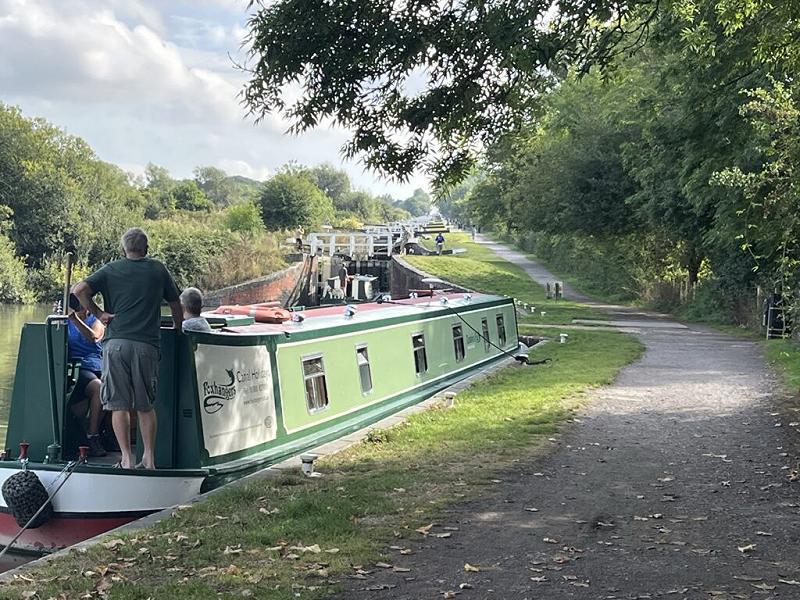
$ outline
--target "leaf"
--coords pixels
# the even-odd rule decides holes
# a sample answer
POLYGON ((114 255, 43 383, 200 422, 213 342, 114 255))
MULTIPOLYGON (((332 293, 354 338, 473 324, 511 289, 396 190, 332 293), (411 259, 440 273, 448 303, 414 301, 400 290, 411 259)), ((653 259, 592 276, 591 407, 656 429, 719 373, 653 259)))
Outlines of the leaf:
POLYGON ((109 549, 114 549, 120 546, 125 546, 125 541, 119 538, 116 538, 103 543, 102 544, 103 547, 109 549))
POLYGON ((547 537, 544 537, 542 541, 545 543, 556 544, 559 542, 555 539, 547 537))
POLYGON ((464 566, 464 571, 467 572, 480 572, 480 567, 475 565, 472 565, 468 563, 467 562, 464 566))
POLYGON ((762 583, 758 584, 750 584, 754 587, 761 590, 768 591, 773 590, 777 587, 773 585, 769 585, 765 583, 762 583))
POLYGON ((540 583, 548 581, 547 577, 543 576, 537 576, 533 577, 530 577, 530 580, 537 583, 540 583))
POLYGON ((742 553, 746 553, 754 551, 756 547, 756 544, 749 544, 741 547, 737 547, 738 551, 742 553))
POLYGON ((800 581, 795 580, 791 580, 779 579, 779 583, 782 583, 788 585, 796 586, 800 586, 800 581))
POLYGON ((387 569, 391 569, 394 565, 384 562, 377 562, 376 564, 375 562, 375 567, 387 569))
POLYGON ((430 524, 416 529, 415 531, 424 535, 428 535, 431 529, 434 525, 433 523, 430 524))
POLYGON ((445 533, 437 533, 433 534, 434 537, 439 538, 448 538, 452 536, 452 533, 448 532, 443 532, 445 533))

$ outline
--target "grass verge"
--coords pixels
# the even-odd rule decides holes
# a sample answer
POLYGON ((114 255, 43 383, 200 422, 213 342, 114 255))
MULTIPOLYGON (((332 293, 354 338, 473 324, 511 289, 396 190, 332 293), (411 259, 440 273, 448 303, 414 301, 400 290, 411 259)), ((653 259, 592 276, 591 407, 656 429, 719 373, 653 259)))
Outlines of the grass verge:
MULTIPOLYGON (((75 550, 20 578, 0 585, 1 598, 111 598, 116 600, 151 599, 271 598, 277 600, 326 597, 346 577, 369 579, 369 571, 380 568, 402 568, 414 542, 426 536, 456 535, 433 525, 446 508, 489 491, 515 460, 533 458, 582 402, 587 389, 611 382, 620 368, 640 355, 643 347, 635 338, 617 332, 576 330, 570 333, 570 344, 546 344, 540 352, 554 361, 544 366, 510 366, 457 396, 455 408, 416 413, 403 426, 372 432, 366 441, 318 464, 325 477, 310 480, 291 474, 225 489, 205 502, 175 511, 173 517, 146 529, 107 540, 82 551, 75 550)), ((486 291, 504 293, 535 301, 540 291, 533 283, 526 286, 517 273, 491 256, 474 256, 449 272, 464 275, 485 259, 510 275, 486 280, 486 291)), ((436 267, 449 265, 440 257, 434 257, 436 267)), ((448 276, 443 270, 431 268, 437 275, 448 276)))
POLYGON ((764 349, 765 355, 769 363, 781 377, 789 392, 793 395, 800 395, 800 344, 793 340, 779 340, 769 340, 764 342, 764 349))
POLYGON ((522 268, 500 258, 484 245, 472 242, 469 234, 462 232, 450 232, 447 237, 447 246, 453 248, 463 248, 468 251, 462 254, 435 256, 406 256, 407 261, 416 267, 459 285, 482 292, 501 293, 531 304, 536 307, 535 313, 521 318, 519 322, 529 324, 568 324, 575 318, 602 318, 602 314, 580 303, 564 300, 547 299, 544 288, 532 281, 522 268))

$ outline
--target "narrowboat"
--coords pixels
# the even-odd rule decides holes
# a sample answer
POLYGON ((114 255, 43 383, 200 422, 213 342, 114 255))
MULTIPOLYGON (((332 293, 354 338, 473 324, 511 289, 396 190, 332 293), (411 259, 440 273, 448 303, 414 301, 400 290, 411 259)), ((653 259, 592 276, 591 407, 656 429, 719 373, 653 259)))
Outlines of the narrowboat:
MULTIPOLYGON (((325 442, 346 435, 425 398, 517 350, 518 340, 515 306, 510 298, 480 294, 443 294, 436 296, 311 309, 292 313, 292 319, 282 323, 257 323, 251 317, 209 315, 214 332, 181 334, 162 322, 160 376, 156 406, 158 425, 155 470, 113 468, 114 456, 96 460, 79 453, 83 432, 70 415, 69 400, 76 366, 68 362, 66 328, 53 316, 44 323, 27 323, 22 330, 6 445, 0 465, 0 484, 23 469, 34 472, 53 498, 47 520, 23 531, 13 549, 45 553, 60 549, 159 510, 183 503, 195 496, 325 442)), ((5 500, 0 497, 0 544, 7 545, 22 530, 5 500)))

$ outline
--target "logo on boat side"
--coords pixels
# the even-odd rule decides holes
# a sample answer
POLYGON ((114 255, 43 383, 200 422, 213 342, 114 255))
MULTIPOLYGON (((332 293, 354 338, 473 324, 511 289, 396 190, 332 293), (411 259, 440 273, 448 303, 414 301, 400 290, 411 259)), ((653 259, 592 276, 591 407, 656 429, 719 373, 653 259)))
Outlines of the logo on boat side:
POLYGON ((233 399, 236 395, 235 378, 233 369, 225 369, 230 381, 224 384, 219 384, 215 381, 211 382, 203 381, 203 395, 204 393, 203 405, 204 409, 207 414, 214 414, 224 407, 225 402, 233 399))

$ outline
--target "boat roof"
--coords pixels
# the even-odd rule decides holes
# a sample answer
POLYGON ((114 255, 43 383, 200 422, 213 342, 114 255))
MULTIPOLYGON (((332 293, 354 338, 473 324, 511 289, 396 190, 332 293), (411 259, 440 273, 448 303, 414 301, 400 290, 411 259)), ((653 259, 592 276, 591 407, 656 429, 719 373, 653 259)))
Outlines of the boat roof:
POLYGON ((463 312, 469 308, 479 308, 483 305, 510 302, 508 297, 478 293, 445 293, 430 297, 409 298, 380 303, 376 302, 356 304, 352 305, 356 312, 353 317, 345 318, 344 313, 347 305, 340 305, 310 308, 299 313, 305 318, 300 324, 290 321, 278 324, 258 323, 246 325, 224 327, 221 331, 225 333, 257 335, 279 335, 286 338, 290 334, 351 327, 356 324, 364 325, 368 323, 378 324, 387 320, 407 320, 415 318, 429 318, 453 312, 463 312), (444 297, 448 301, 443 304, 444 297))

